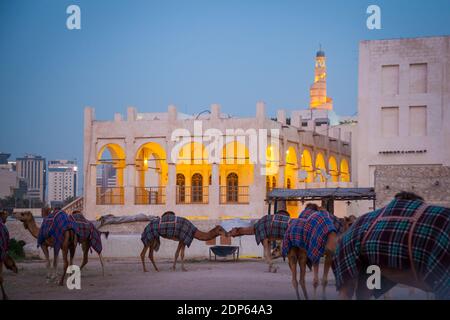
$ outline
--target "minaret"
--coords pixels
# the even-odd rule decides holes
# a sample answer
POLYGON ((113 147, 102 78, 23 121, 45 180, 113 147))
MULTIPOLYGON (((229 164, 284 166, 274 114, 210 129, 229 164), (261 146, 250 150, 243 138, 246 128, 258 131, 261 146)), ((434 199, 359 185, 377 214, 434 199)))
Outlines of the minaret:
POLYGON ((315 78, 313 83, 310 88, 310 109, 316 109, 333 110, 332 99, 329 97, 327 97, 326 82, 326 66, 325 62, 326 60, 324 51, 320 48, 316 54, 315 71, 315 78))

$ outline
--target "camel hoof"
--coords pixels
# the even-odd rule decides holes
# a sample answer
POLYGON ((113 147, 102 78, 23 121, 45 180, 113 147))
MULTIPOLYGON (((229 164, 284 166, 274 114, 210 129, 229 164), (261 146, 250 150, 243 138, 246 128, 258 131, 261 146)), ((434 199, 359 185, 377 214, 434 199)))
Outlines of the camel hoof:
POLYGON ((147 273, 149 271, 147 270, 143 270, 144 273, 147 273))
POLYGON ((319 281, 317 280, 313 280, 313 287, 316 288, 319 286, 319 281))
POLYGON ((184 272, 185 272, 189 271, 185 268, 182 268, 183 273, 184 272))

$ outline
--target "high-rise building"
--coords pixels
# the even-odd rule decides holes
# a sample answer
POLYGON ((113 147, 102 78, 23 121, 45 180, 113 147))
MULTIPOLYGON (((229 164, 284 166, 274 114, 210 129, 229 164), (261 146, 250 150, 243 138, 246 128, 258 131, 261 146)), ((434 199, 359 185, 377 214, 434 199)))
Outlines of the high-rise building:
POLYGON ((18 177, 23 179, 26 181, 28 188, 26 197, 32 201, 37 200, 45 204, 46 184, 46 163, 45 158, 37 155, 32 155, 28 154, 21 158, 17 158, 16 165, 17 173, 18 177))
POLYGON ((13 166, 11 162, 7 162, 10 154, 6 153, 0 153, 0 198, 4 198, 10 196, 14 193, 14 189, 18 186, 18 182, 17 173, 15 170, 15 166, 13 166))
POLYGON ((48 200, 49 204, 53 207, 62 205, 64 201, 68 199, 76 196, 76 192, 78 176, 78 169, 76 161, 66 160, 55 160, 48 162, 48 200))

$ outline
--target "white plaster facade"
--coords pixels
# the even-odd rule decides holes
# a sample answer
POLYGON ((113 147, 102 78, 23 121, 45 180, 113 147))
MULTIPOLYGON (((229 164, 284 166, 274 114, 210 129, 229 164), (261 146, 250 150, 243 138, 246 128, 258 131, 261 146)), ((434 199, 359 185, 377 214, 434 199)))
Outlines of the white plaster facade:
MULTIPOLYGON (((300 114, 293 112, 290 118, 290 126, 286 120, 286 112, 278 110, 276 121, 266 117, 264 102, 258 102, 256 106, 256 116, 251 118, 235 118, 222 115, 218 104, 211 105, 210 113, 195 117, 178 113, 175 106, 169 106, 167 113, 138 113, 134 107, 128 107, 126 120, 119 114, 115 114, 113 121, 100 121, 95 119, 94 109, 87 107, 84 114, 84 211, 88 218, 92 219, 99 215, 111 214, 118 215, 133 215, 139 213, 159 215, 168 210, 174 210, 178 215, 199 219, 224 219, 232 217, 259 218, 268 212, 264 201, 266 194, 266 182, 270 182, 270 186, 284 187, 288 185, 292 188, 350 186, 350 142, 351 138, 349 134, 344 135, 339 128, 331 128, 323 133, 302 129, 300 114), (252 170, 248 169, 248 164, 242 164, 244 170, 238 164, 229 170, 238 172, 243 178, 239 177, 239 188, 242 182, 247 194, 244 201, 223 201, 221 190, 225 185, 224 181, 229 172, 224 169, 222 163, 205 163, 203 169, 198 169, 203 178, 207 200, 202 203, 180 203, 177 191, 177 178, 178 164, 169 157, 175 145, 171 138, 173 130, 184 128, 194 133, 194 123, 200 121, 204 131, 213 128, 225 133, 229 129, 241 129, 245 132, 250 129, 267 129, 270 136, 270 129, 278 129, 280 133, 279 140, 279 172, 272 177, 276 184, 259 173, 263 165, 259 163, 252 164, 252 170), (117 148, 115 166, 119 163, 122 169, 116 184, 120 187, 119 204, 104 204, 102 196, 97 197, 97 168, 100 164, 101 152, 109 145, 113 145, 117 148), (144 145, 149 144, 160 147, 160 161, 157 169, 168 174, 157 179, 148 177, 142 180, 153 185, 139 185, 139 170, 142 166, 142 159, 138 159, 138 154, 144 145), (164 187, 165 199, 159 204, 136 204, 136 193, 142 187, 155 187, 156 180, 164 187), (307 165, 301 159, 304 154, 311 158, 307 165), (301 169, 305 169, 305 177, 297 174, 301 169), (205 175, 210 172, 210 183, 205 175)), ((297 215, 300 208, 288 204, 288 209, 292 215, 297 215)), ((346 204, 335 206, 339 215, 345 214, 346 204)), ((186 188, 191 181, 186 177, 186 188)), ((146 166, 148 160, 143 159, 146 166)), ((236 135, 233 139, 239 139, 236 135)))

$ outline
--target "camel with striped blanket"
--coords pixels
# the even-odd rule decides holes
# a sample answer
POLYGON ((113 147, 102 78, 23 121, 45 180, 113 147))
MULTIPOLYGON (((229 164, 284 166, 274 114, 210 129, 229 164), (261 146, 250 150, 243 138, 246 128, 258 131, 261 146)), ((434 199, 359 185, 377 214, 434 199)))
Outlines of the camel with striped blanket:
POLYGON ((450 208, 431 205, 426 204, 421 196, 408 192, 401 192, 385 207, 368 213, 358 218, 349 231, 338 243, 335 257, 333 261, 333 270, 336 280, 336 286, 341 299, 350 299, 356 294, 357 299, 377 298, 384 294, 397 284, 403 284, 429 292, 433 292, 438 299, 450 299, 450 208), (370 289, 368 285, 369 278, 372 274, 367 272, 369 266, 378 266, 380 273, 380 286, 370 289))
POLYGON ((7 229, 5 225, 8 214, 5 210, 4 212, 0 212, 0 288, 2 292, 2 296, 3 300, 8 300, 8 296, 7 296, 3 286, 3 278, 2 274, 3 268, 3 263, 7 269, 11 270, 15 273, 18 273, 18 269, 16 265, 14 260, 10 257, 8 253, 9 239, 9 234, 7 229))
POLYGON ((229 233, 230 236, 234 237, 246 235, 254 235, 258 246, 261 242, 263 244, 264 258, 269 267, 267 271, 275 273, 278 268, 274 266, 273 259, 278 257, 280 257, 271 253, 271 242, 283 240, 284 236, 289 224, 290 216, 288 212, 284 210, 280 210, 274 215, 267 215, 258 220, 253 226, 247 227, 239 227, 233 228, 229 233))
POLYGON ((181 267, 182 271, 188 271, 184 266, 184 262, 185 246, 189 247, 194 239, 202 241, 208 241, 213 239, 220 235, 226 235, 226 231, 219 225, 207 232, 200 231, 190 221, 185 218, 176 216, 174 212, 170 211, 166 211, 161 217, 151 220, 144 230, 141 236, 141 240, 144 246, 140 255, 144 272, 147 272, 145 261, 146 252, 149 251, 149 258, 154 267, 155 271, 159 272, 154 260, 154 251, 158 251, 160 246, 160 237, 173 240, 178 241, 178 246, 176 250, 175 257, 172 269, 176 271, 176 265, 179 255, 181 258, 181 267))

